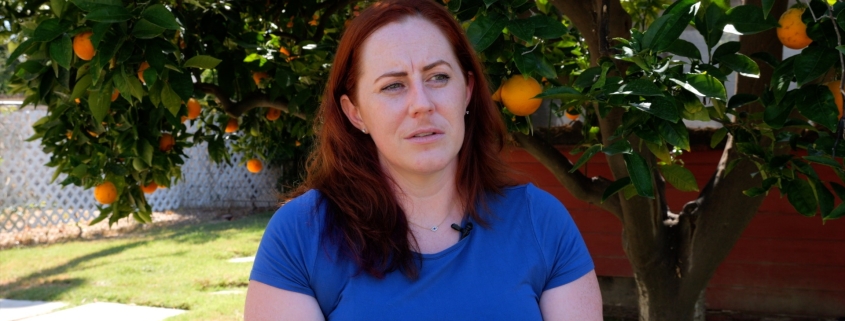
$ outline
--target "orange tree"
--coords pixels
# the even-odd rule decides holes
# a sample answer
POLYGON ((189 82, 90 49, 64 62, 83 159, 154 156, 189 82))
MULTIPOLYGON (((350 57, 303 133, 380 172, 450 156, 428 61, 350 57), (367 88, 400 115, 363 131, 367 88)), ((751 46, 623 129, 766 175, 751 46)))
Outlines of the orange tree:
MULTIPOLYGON (((642 320, 688 320, 702 317, 704 287, 772 188, 788 198, 798 213, 830 220, 845 215, 843 183, 827 181, 815 170, 824 165, 843 178, 841 127, 834 94, 824 83, 842 78, 842 35, 845 22, 840 5, 813 0, 800 18, 812 43, 796 56, 783 60, 776 36, 777 19, 785 9, 785 1, 755 0, 732 8, 727 0, 679 0, 665 8, 660 0, 623 1, 615 0, 450 0, 443 3, 461 22, 487 68, 493 90, 514 77, 534 77, 556 115, 580 114, 584 125, 575 153, 584 152, 578 161, 572 163, 542 136, 532 132, 531 118, 522 116, 533 104, 514 113, 500 106, 514 140, 545 165, 574 196, 607 210, 622 221, 624 246, 632 266, 638 289, 642 320), (670 209, 665 198, 666 183, 685 191, 698 191, 699 185, 678 156, 691 151, 689 132, 683 120, 715 120, 724 126, 713 134, 712 145, 724 149, 724 157, 698 195, 681 209, 670 209), (586 177, 578 168, 597 153, 606 154, 613 177, 586 177), (690 24, 703 36, 706 51, 679 37, 690 24), (728 25, 757 41, 722 42, 723 31, 728 25), (725 82, 731 73, 739 73, 738 94, 728 98, 725 82)), ((310 125, 338 38, 345 24, 369 1, 221 1, 23 0, 0 2, 0 16, 11 17, 13 50, 5 63, 15 66, 12 91, 26 93, 26 104, 46 104, 49 113, 33 127, 57 174, 67 176, 61 183, 91 188, 109 182, 115 186, 117 200, 101 209, 99 220, 114 221, 129 216, 149 222, 150 209, 141 186, 171 186, 179 181, 187 147, 206 142, 211 160, 229 162, 230 152, 271 162, 298 161, 312 134, 310 125), (91 31, 92 58, 73 54, 74 37, 91 31), (198 119, 187 119, 191 97, 202 104, 198 119)))

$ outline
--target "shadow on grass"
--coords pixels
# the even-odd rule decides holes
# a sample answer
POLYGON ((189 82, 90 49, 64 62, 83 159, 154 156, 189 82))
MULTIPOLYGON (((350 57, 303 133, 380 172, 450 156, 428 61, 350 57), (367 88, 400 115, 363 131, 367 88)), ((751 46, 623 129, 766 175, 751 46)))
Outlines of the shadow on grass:
POLYGON ((34 272, 21 278, 14 282, 4 285, 0 290, 0 297, 12 299, 35 300, 53 300, 57 298, 62 294, 79 286, 87 281, 81 278, 63 278, 61 275, 77 267, 84 262, 117 254, 133 248, 147 244, 149 241, 139 241, 112 247, 78 257, 71 260, 64 264, 55 267, 34 272))
POLYGON ((252 215, 233 221, 227 221, 223 220, 217 221, 204 222, 197 224, 179 224, 146 233, 147 236, 154 238, 166 238, 173 241, 181 243, 198 244, 203 244, 217 240, 225 233, 232 230, 238 230, 243 231, 247 230, 260 231, 264 230, 269 220, 273 216, 273 211, 259 214, 252 215))

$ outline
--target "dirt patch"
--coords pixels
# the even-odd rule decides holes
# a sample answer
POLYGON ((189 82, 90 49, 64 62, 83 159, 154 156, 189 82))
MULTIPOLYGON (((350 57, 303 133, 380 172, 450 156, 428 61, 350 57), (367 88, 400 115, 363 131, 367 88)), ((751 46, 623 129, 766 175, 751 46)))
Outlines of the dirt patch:
POLYGON ((81 239, 96 239, 116 237, 139 230, 147 230, 167 226, 221 220, 232 220, 252 214, 274 210, 270 208, 245 208, 241 209, 223 208, 195 208, 161 212, 154 212, 152 216, 153 223, 145 224, 138 223, 131 217, 125 218, 110 226, 106 220, 94 225, 88 225, 89 221, 34 228, 26 228, 22 231, 16 232, 0 231, 0 250, 16 247, 49 244, 81 239))

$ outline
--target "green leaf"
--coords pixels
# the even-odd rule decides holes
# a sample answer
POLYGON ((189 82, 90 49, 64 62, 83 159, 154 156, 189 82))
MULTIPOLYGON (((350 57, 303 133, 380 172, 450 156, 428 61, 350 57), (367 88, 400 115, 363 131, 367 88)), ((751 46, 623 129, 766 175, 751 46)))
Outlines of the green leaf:
POLYGON ((652 142, 646 140, 645 142, 646 146, 660 161, 668 163, 672 162, 672 158, 667 145, 662 143, 659 145, 652 142))
POLYGON ((822 85, 808 85, 798 90, 798 97, 796 101, 797 108, 800 113, 809 119, 828 128, 832 131, 836 132, 836 125, 838 122, 838 111, 834 103, 832 95, 827 87, 822 85))
POLYGON ((733 25, 735 29, 743 35, 748 35, 768 30, 779 26, 775 17, 769 16, 764 16, 763 10, 759 7, 755 5, 739 5, 741 6, 734 7, 727 11, 728 18, 728 22, 733 25))
POLYGON ((121 74, 125 81, 129 90, 125 93, 127 93, 141 101, 145 93, 143 86, 139 79, 133 74, 127 74, 125 69, 121 68, 121 74))
POLYGON ((214 69, 222 60, 215 58, 211 56, 203 55, 199 55, 192 57, 185 62, 183 67, 189 68, 214 69))
POLYGON ((589 161, 592 157, 602 149, 602 144, 595 144, 588 148, 576 162, 573 166, 573 168, 569 170, 570 173, 574 172, 584 164, 589 161))
POLYGON ((559 99, 563 101, 567 101, 576 99, 580 99, 584 96, 580 92, 575 89, 571 87, 565 86, 560 86, 558 87, 552 87, 544 90, 543 92, 536 96, 536 98, 551 99, 559 99))
POLYGON ((618 179, 609 185, 607 189, 603 193, 601 201, 602 203, 610 197, 631 184, 631 180, 630 177, 624 177, 619 179, 618 179))
POLYGON ((690 150, 688 129, 682 120, 674 123, 666 121, 661 121, 659 124, 660 135, 670 144, 681 149, 689 151, 690 150))
POLYGON ((608 94, 613 95, 627 95, 650 96, 664 96, 664 91, 659 88, 651 80, 639 78, 624 84, 615 91, 608 94))
POLYGON ((743 76, 751 78, 759 78, 760 72, 758 65, 752 59, 747 56, 740 54, 729 54, 731 55, 726 55, 719 58, 720 65, 727 67, 743 76))
POLYGON ((716 147, 726 136, 728 132, 728 128, 722 127, 715 131, 711 139, 710 147, 712 148, 716 148, 716 147))
POLYGON ((107 86, 98 91, 92 91, 89 96, 88 105, 97 123, 101 123, 105 118, 109 111, 110 102, 111 94, 111 86, 107 86))
POLYGON ((764 20, 766 18, 768 18, 768 14, 769 14, 775 2, 775 0, 762 0, 762 7, 764 20))
POLYGON ((820 46, 811 46, 804 49, 796 58, 794 64, 794 73, 799 87, 812 81, 824 75, 832 66, 838 62, 839 56, 837 50, 820 46))
POLYGON ((86 74, 77 81, 71 93, 70 100, 75 100, 73 99, 84 97, 88 90, 91 86, 92 82, 92 78, 90 74, 86 74))
POLYGON ((612 156, 618 154, 629 154, 633 152, 632 148, 629 141, 625 139, 620 139, 609 145, 602 148, 602 152, 609 156, 612 156))
POLYGON ((730 109, 734 109, 757 101, 759 99, 756 95, 740 93, 741 94, 736 94, 729 99, 727 107, 730 109))
POLYGON ((93 21, 111 23, 123 22, 128 20, 132 18, 132 14, 125 8, 121 5, 119 6, 105 5, 97 6, 97 7, 90 11, 90 14, 86 15, 85 19, 93 21))
POLYGON ((707 74, 687 74, 684 81, 678 79, 670 78, 670 80, 691 92, 699 96, 726 100, 726 91, 724 85, 716 78, 707 74))
POLYGON ((654 97, 650 102, 632 103, 631 105, 639 109, 649 113, 659 118, 672 122, 677 122, 680 118, 678 102, 674 98, 662 97, 654 97))
POLYGON ((515 20, 511 20, 507 25, 508 30, 515 36, 525 41, 531 41, 533 38, 535 28, 532 19, 517 19, 515 20))
POLYGON ((837 219, 842 217, 845 216, 845 202, 841 203, 833 210, 826 216, 823 216, 823 222, 825 222, 829 220, 837 219))
POLYGON ((84 11, 88 12, 93 10, 100 6, 106 5, 117 6, 122 6, 122 0, 71 0, 75 5, 84 11))
POLYGON ((177 22, 174 16, 167 8, 160 4, 155 4, 145 9, 141 15, 142 17, 151 23, 165 29, 176 30, 180 28, 180 26, 177 22))
POLYGON ((70 38, 66 33, 60 37, 50 42, 49 49, 51 58, 60 66, 66 69, 70 69, 71 62, 72 58, 72 42, 70 38))
POLYGON ((162 34, 165 30, 165 29, 145 19, 140 19, 135 25, 132 31, 132 35, 140 39, 150 39, 158 36, 162 34))
POLYGON ((695 45, 688 41, 681 39, 676 39, 665 51, 677 55, 694 59, 701 60, 701 53, 699 49, 695 45))
POLYGON ((169 72, 169 85, 173 90, 183 101, 187 101, 193 97, 193 83, 191 75, 187 73, 179 73, 169 72))
POLYGON ((636 190, 638 195, 645 197, 652 198, 654 197, 654 189, 651 172, 645 159, 637 153, 632 153, 630 154, 624 154, 623 157, 632 182, 636 190))
POLYGON ((660 52, 666 50, 675 40, 679 38, 683 32, 693 19, 695 11, 693 5, 699 1, 691 0, 679 0, 674 3, 664 11, 663 15, 652 23, 646 31, 643 37, 643 48, 651 49, 656 52, 660 52))
POLYGON ((843 186, 834 182, 830 182, 830 184, 832 188, 836 194, 840 199, 841 200, 845 201, 845 186, 843 186))
POLYGON ((787 194, 789 201, 799 213, 805 216, 811 216, 815 215, 817 204, 815 195, 811 186, 806 180, 800 179, 793 180, 785 186, 785 191, 787 194))
POLYGON ((554 39, 559 38, 568 33, 567 27, 560 21, 548 16, 542 15, 536 15, 529 18, 532 22, 534 26, 534 36, 543 39, 554 39))
POLYGON ((810 179, 811 185, 816 195, 816 199, 818 203, 820 211, 822 217, 829 215, 833 209, 834 200, 834 196, 820 180, 816 179, 810 179))
POLYGON ((21 55, 28 50, 34 45, 37 43, 34 39, 29 39, 18 45, 6 61, 6 66, 10 65, 21 55))
POLYGON ((487 16, 481 15, 476 17, 476 18, 467 29, 467 35, 470 41, 477 52, 481 52, 492 44, 501 34, 508 20, 500 15, 493 15, 487 16))
POLYGON ((178 94, 171 88, 169 84, 164 83, 161 93, 161 98, 162 102, 166 108, 170 111, 173 116, 177 116, 181 107, 182 101, 178 94))
POLYGON ((687 192, 699 190, 694 176, 691 171, 679 165, 672 164, 670 165, 662 165, 658 167, 666 180, 668 182, 678 190, 687 192))
POLYGON ((38 25, 33 33, 32 39, 35 41, 39 41, 44 42, 51 41, 56 38, 62 34, 70 28, 70 23, 66 21, 62 21, 56 18, 52 18, 54 19, 49 19, 42 22, 38 25))
POLYGON ((50 7, 52 10, 55 16, 60 17, 61 17, 62 14, 66 5, 66 0, 51 0, 50 3, 50 7))
POLYGON ((141 145, 139 150, 140 152, 139 156, 145 163, 151 166, 152 166, 152 161, 154 152, 154 148, 147 140, 143 139, 139 140, 141 145))
POLYGON ((841 168, 843 165, 831 157, 823 156, 804 156, 803 159, 804 159, 811 162, 820 164, 825 165, 836 168, 841 168))
POLYGON ((724 43, 717 47, 712 56, 713 58, 717 60, 722 57, 727 55, 736 54, 741 48, 741 44, 737 41, 729 41, 724 43))

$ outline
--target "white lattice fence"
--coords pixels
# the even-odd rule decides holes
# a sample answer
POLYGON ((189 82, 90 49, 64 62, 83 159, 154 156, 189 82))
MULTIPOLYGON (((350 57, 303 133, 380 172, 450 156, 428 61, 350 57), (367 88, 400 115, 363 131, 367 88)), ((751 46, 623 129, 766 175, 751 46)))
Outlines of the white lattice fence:
MULTIPOLYGON (((16 112, 0 113, 0 233, 71 222, 88 221, 98 216, 92 191, 73 186, 62 187, 59 183, 65 176, 60 176, 53 184, 49 183, 55 169, 44 166, 49 160, 49 156, 41 151, 40 141, 28 142, 23 141, 35 133, 30 125, 46 114, 46 110, 27 108, 16 112)), ((274 185, 281 172, 278 168, 267 167, 259 174, 251 174, 242 166, 215 165, 208 157, 206 144, 200 144, 186 151, 189 156, 182 168, 183 180, 170 189, 160 189, 147 197, 155 212, 181 208, 191 208, 206 207, 210 208, 269 207, 277 203, 277 196, 274 185)), ((242 155, 233 155, 232 163, 237 164, 242 155)))

